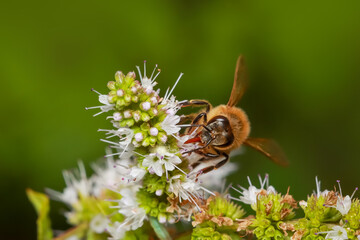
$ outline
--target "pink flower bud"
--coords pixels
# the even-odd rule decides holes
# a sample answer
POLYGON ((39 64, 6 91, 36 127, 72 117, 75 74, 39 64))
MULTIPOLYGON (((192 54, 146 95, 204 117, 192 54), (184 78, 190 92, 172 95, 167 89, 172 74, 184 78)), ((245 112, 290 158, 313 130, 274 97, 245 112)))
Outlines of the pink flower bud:
POLYGON ((150 128, 150 135, 155 136, 159 135, 158 134, 158 129, 154 127, 150 128))

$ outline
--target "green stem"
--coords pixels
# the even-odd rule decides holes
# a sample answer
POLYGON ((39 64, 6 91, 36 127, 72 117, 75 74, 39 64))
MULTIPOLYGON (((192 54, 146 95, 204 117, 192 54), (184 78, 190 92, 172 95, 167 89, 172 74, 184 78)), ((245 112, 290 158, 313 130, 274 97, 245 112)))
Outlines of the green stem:
POLYGON ((87 223, 83 223, 79 225, 68 230, 62 234, 53 239, 54 240, 64 240, 70 237, 71 236, 78 234, 84 231, 88 228, 88 224, 87 223))

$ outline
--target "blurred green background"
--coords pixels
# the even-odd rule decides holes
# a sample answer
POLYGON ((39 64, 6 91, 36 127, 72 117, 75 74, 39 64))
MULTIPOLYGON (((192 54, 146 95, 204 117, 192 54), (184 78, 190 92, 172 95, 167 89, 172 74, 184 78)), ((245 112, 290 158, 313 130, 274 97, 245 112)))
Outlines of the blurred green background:
MULTIPOLYGON (((240 170, 230 181, 247 186, 246 175, 256 178, 257 174, 270 173, 270 183, 284 193, 289 185, 296 199, 305 198, 315 187, 314 176, 319 176, 325 188, 332 188, 337 179, 341 179, 344 193, 349 194, 359 184, 360 102, 360 25, 359 2, 302 1, 297 3, 288 1, 154 1, 9 1, 1 4, 0 13, 1 36, 0 41, 1 116, 0 135, 1 159, 0 172, 2 239, 35 239, 35 211, 25 197, 26 186, 42 192, 45 187, 61 190, 64 186, 61 170, 77 167, 77 160, 82 159, 87 165, 104 155, 105 144, 99 141, 102 136, 96 129, 109 126, 103 115, 93 118, 94 111, 85 111, 83 107, 97 105, 97 95, 89 91, 92 87, 105 94, 107 81, 112 80, 116 70, 130 71, 147 59, 149 68, 157 62, 162 70, 158 79, 159 87, 163 90, 174 83, 180 72, 185 73, 174 93, 179 99, 204 98, 216 105, 227 102, 231 89, 236 58, 241 52, 246 58, 250 73, 250 86, 241 103, 241 107, 247 112, 252 124, 252 136, 276 138, 283 147, 292 163, 288 169, 278 167, 251 149, 231 160, 240 164, 240 170)), ((66 227, 61 214, 65 207, 52 201, 53 228, 62 229, 66 227)))

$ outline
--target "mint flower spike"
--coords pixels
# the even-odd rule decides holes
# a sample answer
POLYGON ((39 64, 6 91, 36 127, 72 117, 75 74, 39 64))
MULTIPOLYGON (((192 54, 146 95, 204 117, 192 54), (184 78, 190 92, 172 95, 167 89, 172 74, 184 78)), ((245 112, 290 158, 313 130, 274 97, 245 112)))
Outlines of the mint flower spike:
POLYGON ((347 231, 342 227, 340 226, 336 226, 332 227, 332 230, 323 232, 317 232, 316 235, 323 234, 327 234, 325 238, 326 239, 339 240, 343 240, 348 239, 347 231))

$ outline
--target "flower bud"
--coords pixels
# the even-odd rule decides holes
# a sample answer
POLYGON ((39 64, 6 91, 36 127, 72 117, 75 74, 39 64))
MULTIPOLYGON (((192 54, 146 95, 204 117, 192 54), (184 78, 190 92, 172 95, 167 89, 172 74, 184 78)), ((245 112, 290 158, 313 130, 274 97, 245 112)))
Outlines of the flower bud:
POLYGON ((124 99, 126 103, 130 103, 131 101, 131 95, 127 94, 125 94, 124 97, 124 99))
POLYGON ((148 111, 151 107, 151 106, 150 102, 146 102, 148 101, 144 102, 140 104, 140 108, 145 111, 148 111))
POLYGON ((116 95, 120 97, 122 97, 124 95, 124 91, 121 89, 120 89, 116 91, 116 95))
POLYGON ((161 189, 158 189, 158 191, 157 189, 155 193, 157 196, 161 196, 163 192, 163 190, 161 189))
POLYGON ((148 138, 144 138, 146 139, 142 142, 142 146, 145 147, 149 146, 150 144, 150 139, 148 138))
POLYGON ((127 119, 126 122, 126 126, 131 127, 135 124, 135 123, 134 119, 127 119))
POLYGON ((116 102, 116 108, 120 108, 124 106, 125 104, 125 103, 124 99, 118 99, 116 102))
POLYGON ((145 113, 141 113, 141 120, 145 122, 149 121, 150 119, 150 118, 149 114, 145 113))
POLYGON ((117 82, 122 82, 122 81, 125 77, 125 76, 121 71, 117 71, 115 74, 115 78, 117 82))
POLYGON ((150 131, 150 135, 155 136, 157 136, 159 131, 158 130, 157 128, 152 127, 151 129, 150 127, 149 133, 150 131))
POLYGON ((132 102, 137 103, 139 100, 138 96, 133 96, 132 98, 132 102))
POLYGON ((139 133, 136 133, 134 137, 137 142, 141 142, 143 139, 143 135, 140 131, 139 133))
POLYGON ((145 132, 149 131, 150 129, 150 125, 147 123, 143 123, 140 127, 141 130, 145 132))
POLYGON ((156 138, 152 136, 148 139, 150 140, 150 144, 153 145, 157 142, 157 138, 156 138))
POLYGON ((136 94, 134 93, 136 93, 138 89, 134 86, 132 86, 131 89, 132 93, 136 94))
POLYGON ((158 102, 156 97, 154 96, 150 98, 150 103, 151 101, 152 106, 156 105, 158 102))
POLYGON ((115 83, 114 81, 110 81, 107 83, 107 87, 111 90, 116 90, 115 83))
POLYGON ((127 110, 123 112, 124 118, 131 118, 132 116, 132 114, 130 110, 127 110))
POLYGON ((137 122, 141 119, 141 115, 140 111, 136 111, 134 112, 133 113, 133 117, 135 121, 136 122, 137 122))
POLYGON ((135 72, 129 72, 126 76, 127 79, 134 79, 136 76, 135 72))
POLYGON ((165 143, 166 143, 167 139, 167 135, 165 133, 161 132, 160 132, 157 137, 160 141, 160 142, 165 143))
POLYGON ((120 121, 122 118, 121 114, 118 112, 114 112, 113 117, 114 120, 116 121, 120 121))
POLYGON ((153 87, 152 86, 148 86, 145 90, 145 92, 147 95, 151 95, 151 94, 153 91, 153 87))
POLYGON ((165 214, 162 213, 161 212, 158 216, 159 223, 163 223, 162 224, 166 223, 166 219, 167 219, 165 214))

